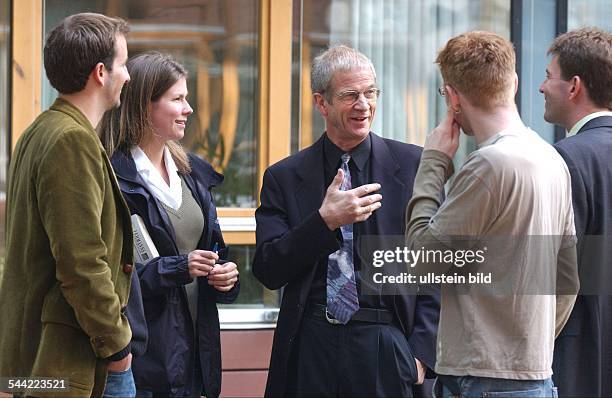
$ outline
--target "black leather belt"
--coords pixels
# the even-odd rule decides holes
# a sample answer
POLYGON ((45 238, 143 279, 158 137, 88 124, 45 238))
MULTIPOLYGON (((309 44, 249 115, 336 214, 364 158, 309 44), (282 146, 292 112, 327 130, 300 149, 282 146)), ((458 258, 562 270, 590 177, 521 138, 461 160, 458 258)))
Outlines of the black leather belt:
MULTIPOLYGON (((366 322, 370 323, 387 324, 391 323, 393 319, 393 313, 384 309, 361 308, 352 316, 350 321, 366 322)), ((327 312, 327 308, 325 305, 310 303, 306 307, 305 316, 326 320, 332 324, 341 324, 327 312)))

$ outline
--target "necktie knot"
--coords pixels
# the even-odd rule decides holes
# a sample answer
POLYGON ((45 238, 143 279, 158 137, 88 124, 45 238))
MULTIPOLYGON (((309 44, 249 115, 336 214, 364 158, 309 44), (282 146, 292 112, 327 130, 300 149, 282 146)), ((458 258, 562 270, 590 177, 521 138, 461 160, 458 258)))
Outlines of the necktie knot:
POLYGON ((350 161, 351 157, 349 153, 345 153, 341 156, 341 160, 342 162, 341 167, 344 173, 344 177, 340 187, 341 190, 345 191, 351 189, 352 186, 351 181, 351 175, 348 163, 350 161))
POLYGON ((348 153, 344 153, 341 157, 342 163, 346 165, 347 165, 351 158, 351 155, 348 153))

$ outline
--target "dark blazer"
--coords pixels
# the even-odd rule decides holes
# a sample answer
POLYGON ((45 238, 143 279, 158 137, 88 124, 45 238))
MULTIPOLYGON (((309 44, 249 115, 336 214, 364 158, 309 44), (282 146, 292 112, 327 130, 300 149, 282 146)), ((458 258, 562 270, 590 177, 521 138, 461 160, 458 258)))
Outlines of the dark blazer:
MULTIPOLYGON (((256 212, 257 230, 256 235, 257 241, 253 267, 254 274, 267 288, 274 289, 285 287, 275 335, 265 396, 283 396, 285 392, 287 375, 293 343, 298 333, 306 302, 318 262, 340 248, 334 231, 329 231, 318 211, 326 191, 324 172, 323 137, 310 147, 271 166, 265 171, 261 196, 261 204, 256 212)), ((370 159, 371 182, 380 182, 384 205, 363 224, 365 234, 385 234, 404 235, 404 211, 412 193, 413 183, 420 159, 421 148, 380 137, 370 132, 372 146, 370 159)), ((390 295, 385 297, 387 306, 393 309, 414 355, 433 370, 435 359, 435 348, 439 310, 439 292, 431 296, 390 295)))
POLYGON ((562 140, 554 146, 567 163, 572 179, 572 187, 574 214, 578 244, 578 261, 581 290, 567 324, 556 341, 553 364, 553 378, 559 389, 559 397, 612 397, 612 297, 609 286, 612 276, 612 260, 610 240, 612 233, 612 117, 604 116, 591 120, 574 136, 562 140), (609 293, 604 295, 595 293, 609 293))
MULTIPOLYGON (((141 216, 160 255, 146 264, 136 264, 142 292, 146 325, 134 316, 132 308, 128 308, 132 328, 136 330, 147 328, 149 338, 146 352, 142 356, 134 357, 132 365, 137 388, 169 396, 177 394, 190 381, 195 357, 195 338, 198 338, 198 350, 203 378, 203 389, 206 397, 216 397, 220 395, 221 379, 220 329, 216 303, 232 303, 239 293, 239 282, 229 292, 223 293, 208 285, 206 278, 198 278, 198 336, 194 336, 191 316, 189 312, 184 286, 193 279, 189 276, 187 255, 179 255, 173 229, 167 213, 148 189, 138 173, 132 155, 117 151, 111 159, 120 187, 132 214, 137 214, 141 216)), ((225 247, 211 193, 211 188, 222 182, 223 177, 202 159, 190 154, 191 173, 183 177, 194 198, 202 210, 205 221, 205 229, 198 243, 197 249, 210 250, 217 242, 221 248, 225 247)))

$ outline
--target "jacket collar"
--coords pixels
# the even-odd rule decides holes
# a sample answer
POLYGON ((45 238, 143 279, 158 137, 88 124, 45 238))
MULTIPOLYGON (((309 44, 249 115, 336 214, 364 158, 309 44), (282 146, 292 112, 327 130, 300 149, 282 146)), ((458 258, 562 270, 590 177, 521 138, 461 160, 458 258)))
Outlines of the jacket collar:
POLYGON ((588 122, 580 129, 578 133, 581 133, 588 130, 593 129, 604 127, 612 127, 612 116, 603 116, 592 119, 588 122))
POLYGON ((224 181, 224 176, 216 171, 211 165, 203 160, 193 153, 189 153, 188 156, 190 164, 192 169, 192 173, 197 180, 202 182, 206 187, 210 188, 216 186, 220 184, 224 181))
MULTIPOLYGON (((131 153, 126 153, 122 150, 118 150, 112 155, 111 162, 113 167, 118 177, 124 180, 141 185, 144 185, 142 179, 139 175, 131 153)), ((223 181, 224 177, 218 173, 209 165, 194 155, 190 154, 188 155, 192 169, 192 172, 198 181, 208 188, 218 185, 223 181)))
POLYGON ((301 182, 297 187, 295 194, 302 218, 304 218, 313 213, 319 208, 322 202, 326 188, 325 186, 324 159, 323 149, 324 135, 311 146, 300 153, 302 159, 298 161, 296 172, 301 182))
POLYGON ((89 119, 74 105, 70 102, 58 96, 54 102, 49 109, 55 111, 61 112, 66 114, 71 117, 80 125, 84 126, 91 132, 97 136, 97 134, 89 119))
POLYGON ((121 150, 117 150, 112 156, 111 161, 113 168, 118 178, 142 185, 144 185, 142 180, 138 173, 135 163, 130 152, 126 153, 121 150))
MULTIPOLYGON (((325 168, 329 171, 334 169, 333 176, 341 164, 341 157, 345 152, 333 143, 325 133, 325 137, 323 140, 323 147, 325 160, 326 164, 325 168)), ((369 136, 349 152, 354 165, 358 170, 362 170, 370 157, 371 153, 371 140, 369 136)))
POLYGON ((400 167, 383 138, 373 133, 370 133, 371 138, 372 142, 372 158, 375 163, 375 166, 381 166, 384 173, 392 176, 396 174, 400 169, 400 167))
MULTIPOLYGON (((323 167, 323 144, 325 137, 323 134, 314 144, 303 151, 303 156, 298 165, 297 172, 298 176, 306 183, 324 182, 323 167)), ((371 147, 372 145, 371 154, 372 158, 389 174, 395 174, 400 168, 383 138, 370 131, 371 147)))
POLYGON ((381 184, 381 189, 378 193, 382 194, 383 200, 383 206, 375 212, 365 224, 367 229, 364 232, 372 234, 387 233, 392 230, 391 226, 397 224, 397 218, 403 215, 403 210, 410 199, 411 189, 407 189, 404 179, 407 175, 400 175, 401 168, 395 156, 384 139, 372 133, 372 149, 371 182, 381 184))

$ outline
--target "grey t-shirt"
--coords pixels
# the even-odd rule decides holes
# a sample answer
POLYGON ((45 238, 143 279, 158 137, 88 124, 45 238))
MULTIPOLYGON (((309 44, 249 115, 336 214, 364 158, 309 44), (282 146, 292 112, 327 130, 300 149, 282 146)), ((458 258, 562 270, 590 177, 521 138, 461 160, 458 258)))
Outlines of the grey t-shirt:
MULTIPOLYGON (((575 247, 573 215, 569 172, 563 160, 552 147, 531 130, 502 131, 482 144, 468 157, 450 185, 446 200, 440 206, 437 197, 447 177, 452 173, 452 160, 442 152, 425 150, 415 181, 413 198, 408 206, 407 240, 430 239, 448 243, 458 239, 473 240, 472 245, 491 238, 498 247, 485 253, 484 262, 474 269, 484 273, 491 272, 494 278, 506 278, 511 281, 501 290, 498 285, 468 284, 442 284, 441 313, 438 331, 436 372, 447 375, 518 379, 544 379, 550 377, 555 336, 569 316, 576 296, 555 296, 555 276, 557 272, 557 258, 561 249, 575 247)), ((569 273, 577 279, 575 257, 569 264, 569 273)))

